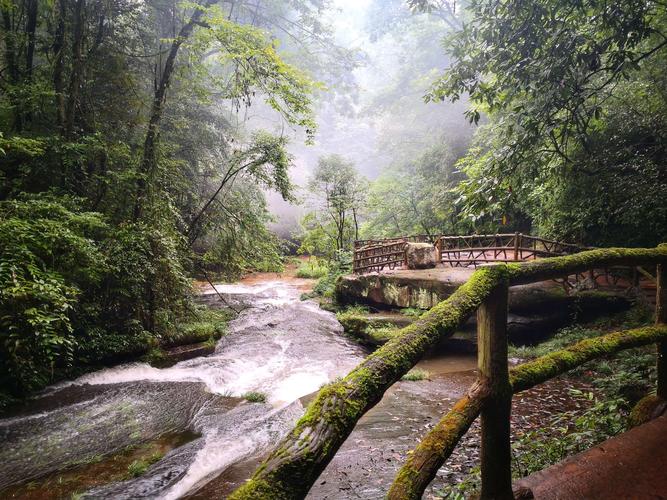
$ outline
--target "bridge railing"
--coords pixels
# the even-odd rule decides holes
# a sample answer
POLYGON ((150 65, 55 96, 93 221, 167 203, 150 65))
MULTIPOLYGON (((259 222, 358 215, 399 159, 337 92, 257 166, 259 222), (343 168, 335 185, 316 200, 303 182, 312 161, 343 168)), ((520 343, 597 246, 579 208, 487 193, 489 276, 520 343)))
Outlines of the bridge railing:
POLYGON ((366 358, 345 377, 323 387, 307 408, 305 414, 259 467, 251 479, 233 493, 230 498, 241 499, 276 498, 303 498, 352 431, 360 418, 381 399, 387 389, 407 373, 440 338, 452 335, 476 311, 478 322, 478 380, 407 456, 388 493, 390 499, 419 499, 439 468, 451 454, 474 420, 481 414, 481 498, 512 498, 510 428, 512 394, 532 387, 593 359, 627 349, 655 343, 658 347, 658 374, 657 397, 667 399, 667 243, 656 248, 644 249, 598 249, 565 256, 541 259, 510 266, 502 263, 477 269, 466 283, 412 324, 402 329, 387 343, 366 358), (656 267, 656 326, 619 332, 585 340, 509 370, 507 350, 507 301, 509 287, 543 281, 613 266, 656 267))
POLYGON ((363 240, 355 242, 354 248, 353 271, 358 274, 389 269, 404 268, 406 264, 405 251, 408 242, 428 242, 433 244, 437 250, 438 258, 441 263, 453 267, 466 267, 495 262, 515 262, 545 257, 550 257, 575 253, 585 248, 580 246, 518 233, 506 234, 450 236, 444 235, 431 236, 427 235, 408 236, 378 240, 363 240))

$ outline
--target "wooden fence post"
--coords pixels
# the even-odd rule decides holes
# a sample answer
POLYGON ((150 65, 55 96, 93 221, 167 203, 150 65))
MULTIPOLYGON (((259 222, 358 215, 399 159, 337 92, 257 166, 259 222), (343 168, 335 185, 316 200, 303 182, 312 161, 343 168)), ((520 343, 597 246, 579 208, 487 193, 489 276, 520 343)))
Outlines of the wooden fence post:
POLYGON ((489 383, 490 395, 484 404, 481 414, 482 431, 481 436, 481 474, 482 478, 481 499, 512 499, 510 424, 512 389, 509 381, 507 335, 508 293, 508 283, 504 282, 497 286, 479 308, 477 312, 478 354, 478 366, 482 383, 489 383))
MULTIPOLYGON (((656 324, 667 324, 667 264, 662 263, 657 265, 656 272, 656 309, 655 314, 656 324)), ((667 399, 667 342, 661 342, 657 344, 658 356, 657 370, 658 374, 657 389, 657 395, 663 399, 667 399)))
POLYGON ((515 232, 514 239, 514 261, 516 261, 520 260, 519 258, 520 238, 520 234, 519 232, 515 232))
POLYGON ((437 255, 437 261, 436 261, 438 264, 442 262, 442 237, 438 236, 435 243, 435 247, 437 255))

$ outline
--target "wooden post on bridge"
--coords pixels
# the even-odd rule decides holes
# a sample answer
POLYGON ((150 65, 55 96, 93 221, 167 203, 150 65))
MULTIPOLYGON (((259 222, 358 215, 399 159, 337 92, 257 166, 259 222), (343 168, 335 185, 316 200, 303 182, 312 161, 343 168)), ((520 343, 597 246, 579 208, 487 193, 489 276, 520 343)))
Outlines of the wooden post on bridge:
MULTIPOLYGON (((667 324, 667 263, 659 263, 656 269, 656 307, 655 316, 656 324, 667 324)), ((657 365, 658 378, 657 383, 657 394, 660 398, 667 399, 667 342, 661 342, 657 344, 657 354, 658 358, 657 365)))
POLYGON ((520 260, 519 256, 520 242, 520 234, 519 232, 515 232, 514 239, 514 261, 518 261, 520 260))
POLYGON ((511 473, 510 419, 511 412, 512 388, 509 381, 507 329, 508 301, 508 284, 504 282, 495 288, 477 311, 478 363, 480 381, 489 385, 490 393, 481 411, 482 430, 481 435, 481 499, 513 499, 511 473))

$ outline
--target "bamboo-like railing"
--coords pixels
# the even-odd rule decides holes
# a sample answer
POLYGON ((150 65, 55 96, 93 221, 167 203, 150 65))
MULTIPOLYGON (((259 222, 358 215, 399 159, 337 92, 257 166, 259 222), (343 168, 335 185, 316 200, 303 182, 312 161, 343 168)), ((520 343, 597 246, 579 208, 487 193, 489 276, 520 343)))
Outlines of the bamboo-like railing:
POLYGON ((345 377, 322 388, 308 407, 304 415, 261 465, 250 480, 234 492, 230 498, 247 499, 303 498, 363 415, 381 399, 386 390, 408 372, 430 348, 442 338, 451 335, 476 311, 478 315, 478 380, 465 395, 420 442, 404 463, 388 493, 390 499, 420 498, 423 492, 475 419, 481 414, 482 425, 481 450, 482 498, 512 498, 509 421, 512 394, 533 386, 593 359, 626 349, 654 343, 658 344, 658 397, 667 398, 667 243, 651 249, 597 249, 571 255, 510 264, 502 263, 477 269, 466 283, 412 324, 404 328, 389 342, 370 355, 345 377), (507 300, 509 287, 553 279, 613 266, 656 266, 656 326, 615 333, 587 340, 509 370, 507 355, 507 300))

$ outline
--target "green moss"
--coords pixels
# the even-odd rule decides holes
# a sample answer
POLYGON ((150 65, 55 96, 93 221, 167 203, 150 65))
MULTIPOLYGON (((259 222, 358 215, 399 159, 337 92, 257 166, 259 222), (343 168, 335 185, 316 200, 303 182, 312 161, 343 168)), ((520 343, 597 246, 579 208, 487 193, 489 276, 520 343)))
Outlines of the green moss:
POLYGON ((413 369, 401 377, 401 381, 418 381, 427 380, 430 378, 430 374, 428 371, 419 369, 413 369))
POLYGON ((165 353, 162 349, 158 348, 152 348, 147 354, 143 356, 142 360, 152 366, 157 367, 163 367, 167 365, 169 361, 165 353))
POLYGON ((160 344, 165 347, 170 347, 205 342, 211 339, 216 340, 221 338, 226 332, 227 323, 231 317, 229 312, 216 309, 207 308, 203 308, 196 311, 188 321, 181 322, 177 324, 167 333, 162 338, 160 344))
POLYGON ((664 413, 667 408, 667 401, 656 395, 649 395, 639 401, 632 410, 629 419, 630 428, 641 425, 664 413))
POLYGON ((594 269, 607 268, 612 266, 654 264, 667 257, 667 246, 660 246, 656 248, 610 248, 590 250, 566 256, 540 259, 529 262, 507 264, 512 284, 522 284, 565 276, 594 269))
POLYGON ((614 353, 621 350, 651 344, 661 340, 667 339, 667 325, 641 328, 608 334, 599 337, 586 339, 562 350, 551 353, 513 368, 510 372, 511 381, 515 392, 527 389, 574 368, 593 359, 614 353))
POLYGON ((265 394, 261 392, 254 391, 250 391, 242 395, 242 397, 247 400, 246 401, 254 403, 265 403, 267 398, 265 394))

